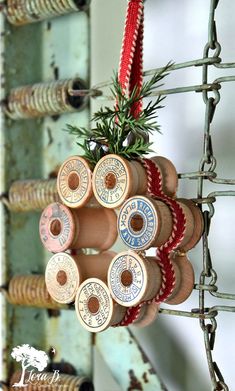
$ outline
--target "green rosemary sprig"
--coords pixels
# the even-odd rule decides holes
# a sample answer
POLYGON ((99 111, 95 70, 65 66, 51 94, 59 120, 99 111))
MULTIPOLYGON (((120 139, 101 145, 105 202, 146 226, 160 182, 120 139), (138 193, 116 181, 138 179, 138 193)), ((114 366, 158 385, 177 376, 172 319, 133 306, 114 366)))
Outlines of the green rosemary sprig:
POLYGON ((114 153, 129 159, 134 159, 153 151, 150 148, 152 144, 149 140, 149 135, 156 131, 160 132, 160 125, 156 122, 157 116, 157 110, 163 107, 160 103, 166 98, 162 96, 158 96, 155 102, 150 101, 140 114, 138 118, 135 118, 132 113, 133 107, 138 101, 150 96, 153 90, 162 86, 162 84, 157 84, 168 74, 167 72, 172 65, 170 62, 160 71, 154 74, 152 78, 148 81, 143 83, 143 85, 139 90, 136 86, 129 97, 123 92, 116 74, 112 81, 113 85, 111 91, 116 103, 113 108, 108 107, 100 108, 93 116, 92 121, 96 124, 90 129, 69 125, 65 130, 71 134, 76 135, 79 140, 77 143, 84 151, 84 157, 94 166, 101 157, 107 154, 114 153))

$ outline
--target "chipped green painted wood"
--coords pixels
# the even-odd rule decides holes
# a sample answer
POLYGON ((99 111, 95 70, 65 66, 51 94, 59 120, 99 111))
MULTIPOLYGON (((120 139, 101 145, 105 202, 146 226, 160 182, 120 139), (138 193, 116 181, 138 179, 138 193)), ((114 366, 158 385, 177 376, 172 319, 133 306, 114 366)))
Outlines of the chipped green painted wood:
MULTIPOLYGON (((4 61, 2 57, 2 63, 5 81, 1 94, 4 98, 4 88, 7 94, 11 88, 22 85, 52 80, 78 76, 89 83, 89 13, 82 12, 64 16, 48 21, 18 28, 10 25, 1 17, 0 23, 4 61)), ((6 191, 14 180, 34 178, 46 178, 54 171, 68 155, 80 153, 73 139, 62 130, 68 122, 76 124, 78 122, 84 126, 88 126, 89 116, 89 109, 87 108, 81 112, 62 116, 58 118, 46 118, 38 120, 22 120, 15 122, 1 116, 1 125, 3 133, 1 139, 1 147, 4 153, 1 157, 1 192, 6 191)), ((28 308, 7 305, 7 311, 3 311, 2 317, 4 325, 2 332, 5 336, 3 343, 5 361, 1 373, 1 380, 7 380, 12 369, 12 363, 10 355, 11 349, 18 344, 27 343, 48 352, 52 346, 56 349, 55 362, 63 360, 68 362, 74 366, 78 374, 92 375, 92 360, 91 335, 79 325, 73 311, 60 311, 59 316, 50 316, 54 313, 43 309, 28 308)), ((44 272, 46 263, 50 256, 44 249, 39 239, 38 226, 40 214, 35 212, 18 214, 4 210, 1 204, 3 215, 1 221, 2 236, 1 259, 6 268, 6 273, 3 267, 1 283, 6 283, 13 274, 22 273, 44 272)))
POLYGON ((128 328, 121 327, 117 328, 111 328, 101 333, 96 335, 96 345, 108 367, 109 367, 114 378, 120 385, 122 389, 132 391, 136 390, 149 391, 161 391, 166 390, 166 388, 159 378, 159 377, 149 361, 148 358, 134 336, 128 328))

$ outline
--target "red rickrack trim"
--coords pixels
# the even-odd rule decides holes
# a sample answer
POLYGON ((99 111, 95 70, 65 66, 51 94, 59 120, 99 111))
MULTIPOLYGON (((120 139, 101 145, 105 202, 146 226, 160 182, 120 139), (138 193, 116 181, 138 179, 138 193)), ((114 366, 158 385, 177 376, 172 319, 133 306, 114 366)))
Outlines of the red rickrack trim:
POLYGON ((143 159, 142 163, 147 172, 148 184, 148 193, 152 198, 162 200, 170 209, 173 220, 173 226, 171 236, 167 242, 157 249, 156 260, 161 269, 162 277, 162 285, 156 297, 149 301, 143 302, 136 306, 128 308, 124 318, 119 325, 122 326, 126 326, 134 322, 138 318, 141 308, 145 303, 149 304, 153 302, 159 303, 164 301, 172 294, 175 284, 175 274, 172 262, 170 256, 171 251, 178 247, 184 236, 186 225, 186 219, 182 208, 178 202, 172 198, 168 197, 162 190, 162 179, 161 172, 152 160, 147 159, 143 159))

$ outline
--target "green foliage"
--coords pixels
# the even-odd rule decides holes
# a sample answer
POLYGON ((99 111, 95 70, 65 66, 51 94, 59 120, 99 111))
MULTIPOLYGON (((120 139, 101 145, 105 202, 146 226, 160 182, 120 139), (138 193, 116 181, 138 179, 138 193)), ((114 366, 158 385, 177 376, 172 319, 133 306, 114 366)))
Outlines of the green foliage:
POLYGON ((166 64, 168 65, 159 72, 155 73, 151 79, 143 84, 142 88, 135 87, 129 97, 123 91, 116 75, 112 80, 113 84, 111 92, 116 102, 113 108, 105 107, 94 113, 92 120, 96 125, 90 129, 68 125, 66 130, 71 134, 76 135, 80 141, 76 143, 83 149, 85 158, 94 166, 103 155, 114 153, 129 159, 134 159, 142 156, 150 152, 152 143, 148 141, 149 135, 156 131, 160 132, 160 128, 156 121, 157 117, 157 110, 163 107, 161 103, 165 97, 158 96, 155 102, 150 101, 137 118, 134 117, 132 113, 133 107, 136 103, 144 98, 149 97, 153 90, 162 86, 162 84, 157 84, 166 76, 171 64, 166 64))

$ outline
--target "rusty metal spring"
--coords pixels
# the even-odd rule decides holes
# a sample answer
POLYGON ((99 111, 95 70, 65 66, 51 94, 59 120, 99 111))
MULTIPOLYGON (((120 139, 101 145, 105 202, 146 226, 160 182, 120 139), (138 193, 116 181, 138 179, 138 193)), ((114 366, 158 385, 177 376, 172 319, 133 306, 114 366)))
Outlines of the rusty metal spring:
POLYGON ((81 10, 84 10, 88 8, 91 0, 7 0, 6 13, 7 18, 10 23, 18 26, 31 23, 61 15, 81 10))
POLYGON ((12 277, 9 283, 8 290, 4 292, 8 301, 12 304, 26 306, 31 306, 35 307, 51 309, 66 308, 66 306, 60 304, 54 301, 49 294, 46 287, 44 275, 17 275, 12 277))
MULTIPOLYGON (((27 386, 27 391, 36 391, 45 388, 49 391, 74 391, 72 390, 81 391, 95 391, 92 383, 87 377, 83 376, 75 376, 64 374, 59 373, 59 377, 57 381, 56 376, 53 383, 53 372, 43 372, 43 379, 31 381, 27 382, 29 376, 29 372, 26 372, 25 379, 27 386)), ((14 391, 15 389, 12 384, 19 382, 21 375, 21 371, 17 371, 11 376, 10 382, 9 391, 14 391)), ((18 390, 21 391, 25 390, 25 387, 17 387, 18 390)))
POLYGON ((87 98, 84 95, 84 82, 78 78, 73 79, 68 79, 44 83, 40 83, 19 87, 12 89, 6 99, 5 110, 6 115, 12 119, 18 119, 38 117, 49 115, 56 115, 68 112, 72 112, 80 110, 84 107, 87 102, 87 98), (82 93, 81 95, 75 96, 70 95, 69 91, 74 89, 82 93))
POLYGON ((59 202, 60 200, 57 190, 56 179, 49 179, 47 180, 21 180, 13 182, 9 190, 8 199, 2 200, 11 211, 18 212, 37 210, 40 210, 45 208, 48 204, 55 202, 59 202))

